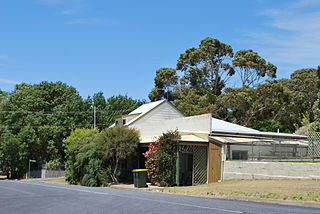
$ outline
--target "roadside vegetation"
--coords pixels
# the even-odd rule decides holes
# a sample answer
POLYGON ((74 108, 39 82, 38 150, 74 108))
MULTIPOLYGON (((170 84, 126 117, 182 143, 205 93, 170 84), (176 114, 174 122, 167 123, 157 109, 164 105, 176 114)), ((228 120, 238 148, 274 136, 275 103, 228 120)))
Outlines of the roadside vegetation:
POLYGON ((96 116, 96 126, 98 130, 102 130, 111 125, 115 116, 126 114, 135 109, 144 103, 143 101, 134 100, 130 97, 119 95, 105 99, 101 92, 85 99, 80 96, 75 88, 64 83, 60 82, 40 82, 42 83, 32 85, 23 83, 16 86, 15 90, 9 93, 0 91, 0 173, 11 179, 23 178, 28 169, 29 159, 37 161, 31 164, 31 170, 36 170, 40 168, 42 164, 55 165, 64 165, 66 161, 66 147, 63 140, 69 136, 72 130, 79 128, 90 128, 94 126, 93 113, 95 108, 96 116))
POLYGON ((237 199, 241 199, 245 200, 246 197, 263 199, 279 199, 283 200, 304 201, 311 201, 320 203, 320 180, 232 180, 219 183, 206 184, 197 186, 177 187, 165 187, 160 189, 150 190, 153 191, 160 191, 166 193, 181 194, 198 196, 213 197, 232 198, 237 199))
POLYGON ((71 133, 71 134, 65 141, 67 149, 66 182, 67 181, 72 184, 80 184, 86 186, 107 186, 111 183, 118 183, 122 173, 126 173, 121 170, 121 162, 134 155, 138 147, 139 141, 139 134, 136 130, 123 126, 117 126, 112 128, 106 128, 100 132, 96 129, 77 129, 71 133))
POLYGON ((48 182, 57 183, 68 184, 68 182, 64 179, 66 178, 59 178, 61 179, 48 180, 48 182))

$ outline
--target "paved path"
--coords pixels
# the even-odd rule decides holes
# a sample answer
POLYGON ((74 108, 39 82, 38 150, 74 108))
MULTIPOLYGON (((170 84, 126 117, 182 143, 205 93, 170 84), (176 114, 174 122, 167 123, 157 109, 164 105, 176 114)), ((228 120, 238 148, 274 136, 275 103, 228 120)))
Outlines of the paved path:
POLYGON ((118 214, 123 213, 133 214, 142 213, 157 213, 170 214, 177 213, 181 214, 202 213, 233 214, 248 213, 259 213, 263 214, 270 213, 311 214, 309 213, 320 214, 320 209, 260 203, 218 199, 184 196, 147 192, 111 189, 112 188, 96 188, 58 184, 48 183, 44 181, 14 181, 0 180, 0 213, 3 214, 67 214, 79 214, 114 213, 118 214))

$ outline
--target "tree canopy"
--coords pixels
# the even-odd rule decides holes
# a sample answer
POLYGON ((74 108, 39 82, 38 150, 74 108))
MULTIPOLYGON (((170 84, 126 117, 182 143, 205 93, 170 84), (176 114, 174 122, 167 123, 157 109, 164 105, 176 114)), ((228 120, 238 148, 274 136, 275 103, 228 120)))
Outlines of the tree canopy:
POLYGON ((174 101, 173 89, 178 83, 179 78, 177 74, 176 75, 176 70, 172 68, 161 68, 156 71, 156 75, 154 79, 154 82, 155 86, 151 91, 149 94, 149 100, 154 101, 162 99, 166 99, 170 101, 174 101))
POLYGON ((8 93, 0 91, 0 121, 1 125, 0 130, 0 170, 6 173, 11 178, 19 178, 23 177, 28 167, 28 159, 35 159, 37 162, 31 166, 45 164, 50 162, 64 164, 66 160, 64 139, 70 135, 71 131, 77 128, 91 128, 94 124, 94 118, 93 107, 96 111, 96 126, 101 130, 110 126, 113 122, 115 116, 126 114, 140 106, 144 102, 135 100, 127 96, 118 95, 105 99, 102 92, 98 92, 91 97, 84 99, 80 96, 75 88, 64 83, 60 82, 42 82, 38 84, 18 84, 12 92, 8 93))
POLYGON ((277 67, 272 64, 269 61, 267 64, 266 60, 260 57, 257 52, 253 52, 255 51, 248 49, 250 50, 239 50, 235 55, 233 60, 232 61, 233 65, 236 69, 237 73, 239 74, 242 85, 253 86, 255 86, 258 82, 259 84, 260 79, 266 76, 268 76, 271 78, 276 78, 276 73, 277 67))
POLYGON ((77 127, 86 127, 90 126, 91 120, 87 115, 91 105, 81 98, 76 89, 60 82, 53 83, 51 82, 40 82, 42 83, 32 85, 26 84, 19 84, 6 100, 0 103, 0 119, 2 126, 1 132, 0 153, 5 153, 6 149, 13 147, 6 144, 20 144, 15 148, 20 160, 20 165, 13 169, 6 166, 11 164, 9 159, 2 158, 3 163, 3 167, 10 171, 8 173, 15 177, 21 177, 27 168, 28 159, 36 159, 38 164, 42 164, 48 161, 56 159, 63 163, 65 159, 63 139, 69 135, 71 130, 77 127), (12 174, 15 170, 19 171, 19 175, 12 174))
POLYGON ((193 47, 188 49, 178 57, 176 69, 166 68, 162 68, 156 71, 155 82, 155 86, 148 95, 151 101, 167 98, 185 115, 188 116, 206 113, 211 113, 214 117, 242 125, 265 131, 272 131, 293 132, 304 124, 312 123, 315 119, 313 107, 317 98, 317 94, 320 88, 320 65, 317 69, 313 68, 301 69, 294 71, 289 79, 282 79, 276 80, 277 67, 263 58, 256 52, 250 49, 239 50, 233 56, 233 50, 231 46, 222 42, 214 38, 208 37, 203 39, 198 47, 193 47), (241 87, 230 87, 227 83, 229 80, 235 84, 241 83, 241 87), (180 77, 176 72, 181 72, 180 77))
POLYGON ((222 90, 230 76, 234 75, 234 70, 232 66, 228 63, 227 59, 233 57, 233 50, 231 46, 222 42, 214 38, 208 37, 200 41, 199 48, 190 48, 180 55, 177 62, 177 70, 183 71, 183 76, 180 81, 182 85, 187 85, 192 88, 194 88, 203 93, 218 95, 222 94, 222 90))

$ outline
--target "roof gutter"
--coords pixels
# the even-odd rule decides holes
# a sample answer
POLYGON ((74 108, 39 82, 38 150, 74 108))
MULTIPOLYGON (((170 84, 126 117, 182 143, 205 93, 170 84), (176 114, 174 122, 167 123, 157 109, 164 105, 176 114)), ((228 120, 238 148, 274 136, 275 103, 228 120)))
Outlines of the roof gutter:
POLYGON ((303 135, 295 135, 291 136, 287 135, 282 135, 280 134, 276 135, 260 133, 248 133, 230 132, 220 132, 214 131, 209 134, 210 137, 218 136, 225 137, 233 137, 244 138, 253 137, 259 139, 298 139, 304 140, 308 139, 308 137, 303 135))

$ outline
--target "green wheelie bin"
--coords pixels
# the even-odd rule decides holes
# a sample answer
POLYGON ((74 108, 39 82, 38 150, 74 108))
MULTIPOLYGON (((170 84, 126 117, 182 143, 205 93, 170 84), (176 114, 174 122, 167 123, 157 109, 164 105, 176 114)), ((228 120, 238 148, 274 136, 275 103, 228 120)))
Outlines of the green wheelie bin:
POLYGON ((140 188, 147 187, 147 183, 146 185, 147 179, 147 173, 148 169, 136 169, 132 170, 133 173, 134 187, 140 188))

